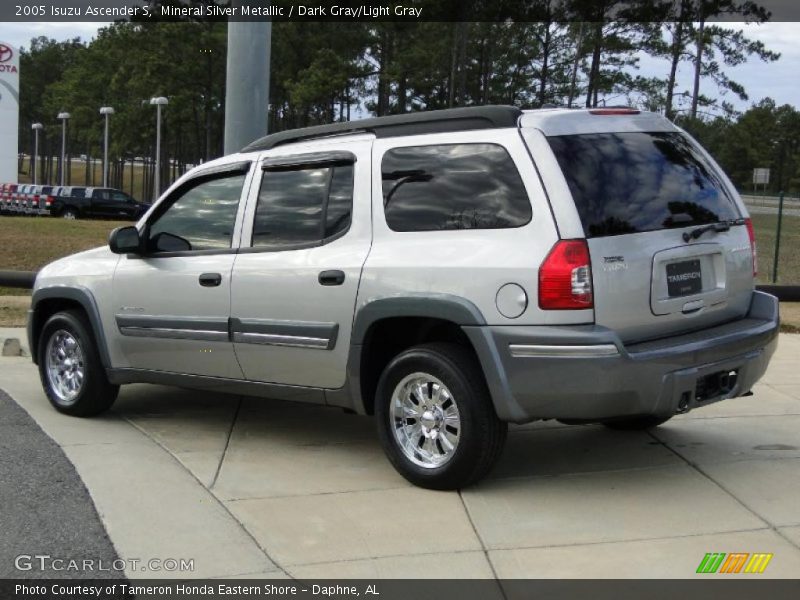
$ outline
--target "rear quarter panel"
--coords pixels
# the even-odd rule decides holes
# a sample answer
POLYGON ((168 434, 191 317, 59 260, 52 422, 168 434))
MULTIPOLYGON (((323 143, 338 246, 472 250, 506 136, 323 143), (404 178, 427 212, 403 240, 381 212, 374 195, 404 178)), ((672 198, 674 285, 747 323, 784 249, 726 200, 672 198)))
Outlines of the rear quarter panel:
POLYGON ((357 310, 379 298, 426 294, 448 294, 458 296, 471 302, 481 311, 487 324, 512 325, 583 323, 592 322, 593 311, 541 311, 538 307, 538 267, 558 238, 558 233, 538 174, 517 129, 495 130, 424 135, 390 139, 377 139, 373 147, 373 246, 364 267, 357 303, 357 310), (452 143, 492 143, 502 145, 508 152, 519 171, 532 207, 532 220, 520 228, 410 232, 395 232, 390 229, 385 219, 381 176, 383 154, 391 148, 452 143), (496 308, 497 291, 507 283, 516 283, 525 290, 529 303, 522 315, 514 319, 505 318, 496 308))

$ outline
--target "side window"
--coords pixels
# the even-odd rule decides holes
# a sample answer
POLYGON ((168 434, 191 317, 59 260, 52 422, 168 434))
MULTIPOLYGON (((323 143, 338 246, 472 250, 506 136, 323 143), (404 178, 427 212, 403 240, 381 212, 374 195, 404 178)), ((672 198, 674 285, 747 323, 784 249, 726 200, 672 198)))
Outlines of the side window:
POLYGON ((125 194, 121 192, 111 192, 111 200, 113 200, 119 202, 127 202, 129 197, 125 194))
POLYGON ((281 249, 318 244, 342 234, 350 227, 353 196, 353 165, 341 165, 337 166, 312 167, 288 170, 268 170, 264 172, 255 213, 252 242, 253 247, 281 249))
POLYGON ((348 230, 350 225, 353 200, 354 175, 352 165, 334 168, 328 195, 328 202, 326 212, 324 238, 331 238, 348 230))
POLYGON ((209 180, 202 180, 179 193, 177 199, 171 202, 168 207, 149 224, 148 249, 153 252, 160 252, 198 250, 214 250, 230 248, 239 203, 246 175, 238 173, 209 180))
POLYGON ((382 183, 386 221, 391 229, 399 232, 474 229, 498 229, 521 227, 531 220, 531 206, 521 178, 510 156, 502 146, 494 144, 474 143, 421 146, 396 148, 386 152, 382 161, 382 183))

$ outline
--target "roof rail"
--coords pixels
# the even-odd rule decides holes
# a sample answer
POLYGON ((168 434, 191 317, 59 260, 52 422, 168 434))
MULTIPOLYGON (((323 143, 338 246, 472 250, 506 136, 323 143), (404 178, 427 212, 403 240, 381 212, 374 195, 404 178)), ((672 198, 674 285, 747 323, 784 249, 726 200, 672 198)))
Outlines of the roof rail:
POLYGON ((372 133, 379 138, 404 136, 455 131, 516 127, 518 120, 522 113, 521 109, 511 106, 496 106, 478 106, 402 114, 315 126, 284 131, 268 135, 253 142, 244 148, 242 152, 264 151, 285 144, 340 134, 365 132, 372 133))

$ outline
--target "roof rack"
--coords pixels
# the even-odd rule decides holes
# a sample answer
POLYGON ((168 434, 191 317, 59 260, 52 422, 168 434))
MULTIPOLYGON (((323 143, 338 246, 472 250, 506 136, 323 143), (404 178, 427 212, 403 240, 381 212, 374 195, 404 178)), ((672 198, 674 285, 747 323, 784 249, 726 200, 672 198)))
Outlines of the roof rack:
POLYGON ((409 113, 337 123, 284 131, 268 135, 253 142, 244 148, 242 152, 264 151, 285 144, 329 136, 362 132, 372 133, 379 138, 457 131, 516 127, 518 120, 522 113, 521 109, 511 106, 475 106, 424 112, 409 113))

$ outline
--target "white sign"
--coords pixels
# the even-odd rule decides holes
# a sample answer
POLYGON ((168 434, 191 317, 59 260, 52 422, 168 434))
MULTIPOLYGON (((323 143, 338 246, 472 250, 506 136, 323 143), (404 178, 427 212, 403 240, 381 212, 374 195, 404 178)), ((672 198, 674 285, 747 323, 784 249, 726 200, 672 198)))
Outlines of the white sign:
POLYGON ((761 184, 765 185, 769 184, 770 174, 770 168, 755 168, 753 171, 753 184, 761 184))
POLYGON ((18 167, 18 136, 19 114, 19 54, 17 48, 0 41, 0 183, 16 183, 18 167))

